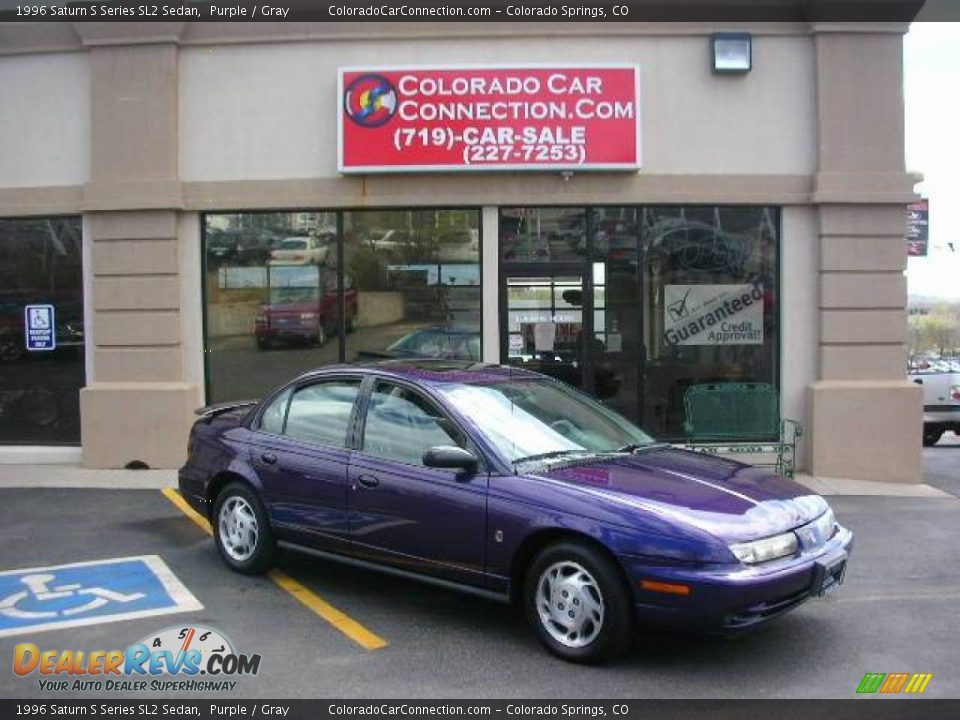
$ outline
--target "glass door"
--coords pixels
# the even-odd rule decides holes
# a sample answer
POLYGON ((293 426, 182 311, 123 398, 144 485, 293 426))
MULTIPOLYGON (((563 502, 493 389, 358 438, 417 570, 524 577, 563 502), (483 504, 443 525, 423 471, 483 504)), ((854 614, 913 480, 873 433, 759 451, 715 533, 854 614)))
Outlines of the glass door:
POLYGON ((536 275, 508 275, 505 280, 506 312, 504 327, 505 355, 509 364, 545 374, 591 393, 594 379, 588 371, 592 332, 588 306, 590 301, 582 275, 573 273, 553 274, 543 271, 536 275))

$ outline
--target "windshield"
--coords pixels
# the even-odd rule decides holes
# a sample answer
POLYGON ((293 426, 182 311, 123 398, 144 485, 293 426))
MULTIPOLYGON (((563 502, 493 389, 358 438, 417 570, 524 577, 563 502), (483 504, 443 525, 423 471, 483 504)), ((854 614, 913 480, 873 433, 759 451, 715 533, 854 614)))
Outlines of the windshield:
POLYGON ((590 454, 628 451, 640 446, 653 444, 653 440, 633 424, 594 400, 555 381, 534 379, 481 385, 452 384, 439 387, 440 392, 484 434, 509 461, 516 463, 586 453, 590 454))

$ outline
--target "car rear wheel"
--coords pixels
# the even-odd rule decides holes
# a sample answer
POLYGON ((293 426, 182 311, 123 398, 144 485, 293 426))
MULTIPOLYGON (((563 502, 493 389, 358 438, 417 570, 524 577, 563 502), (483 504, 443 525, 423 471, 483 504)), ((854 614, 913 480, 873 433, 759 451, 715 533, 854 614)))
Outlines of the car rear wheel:
POLYGON ((536 556, 526 575, 524 591, 524 606, 528 621, 542 642, 551 653, 565 660, 582 663, 595 663, 614 658, 624 653, 631 645, 633 638, 633 616, 629 593, 623 582, 622 575, 614 561, 601 551, 584 543, 565 541, 548 546, 536 556))
POLYGON ((227 485, 219 494, 214 505, 213 522, 214 538, 218 551, 228 566, 239 572, 253 574, 264 572, 273 565, 276 554, 276 541, 262 504, 254 491, 245 483, 235 482, 227 485))
POLYGON ((272 347, 272 343, 268 338, 262 337, 258 337, 256 341, 257 347, 260 350, 268 350, 272 347))
POLYGON ((944 430, 938 427, 925 427, 923 431, 923 445, 928 447, 936 444, 942 437, 944 430))

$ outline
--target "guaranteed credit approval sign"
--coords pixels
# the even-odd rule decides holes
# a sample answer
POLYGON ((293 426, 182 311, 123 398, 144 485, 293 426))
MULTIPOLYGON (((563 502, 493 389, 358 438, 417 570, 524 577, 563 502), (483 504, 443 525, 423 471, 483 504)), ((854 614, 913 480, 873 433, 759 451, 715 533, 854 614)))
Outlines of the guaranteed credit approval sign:
POLYGON ((641 165, 640 140, 639 67, 634 65, 360 68, 339 70, 338 167, 341 173, 491 170, 637 170, 641 165))

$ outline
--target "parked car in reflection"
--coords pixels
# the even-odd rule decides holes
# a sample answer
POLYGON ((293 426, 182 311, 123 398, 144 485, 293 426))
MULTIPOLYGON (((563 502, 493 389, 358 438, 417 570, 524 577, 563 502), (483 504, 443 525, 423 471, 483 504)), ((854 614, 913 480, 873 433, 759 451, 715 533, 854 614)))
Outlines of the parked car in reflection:
POLYGON ((825 498, 768 470, 655 442, 639 428, 596 401, 552 379, 514 368, 438 360, 328 367, 300 375, 259 402, 229 403, 200 410, 188 440, 188 459, 179 473, 179 491, 194 509, 212 522, 215 547, 227 566, 240 573, 262 573, 273 565, 280 547, 521 605, 532 629, 547 650, 567 661, 597 662, 629 650, 639 626, 653 624, 730 634, 754 628, 841 585, 854 535, 838 524, 825 498))
POLYGON ((284 238, 275 249, 271 251, 268 265, 294 265, 323 264, 327 259, 330 252, 331 243, 328 237, 301 236, 284 238))
MULTIPOLYGON (((261 306, 255 318, 254 331, 257 347, 262 350, 266 350, 281 342, 311 343, 321 347, 326 344, 328 337, 339 330, 339 296, 336 283, 336 271, 316 272, 316 280, 310 284, 286 286, 272 285, 269 291, 269 302, 261 306)), ((358 294, 349 276, 345 276, 344 303, 345 307, 345 326, 348 333, 356 330, 358 319, 358 294)), ((285 266, 270 267, 271 278, 275 278, 285 266)))
POLYGON ((368 242, 374 249, 384 251, 397 250, 409 245, 411 241, 409 231, 401 229, 391 229, 387 230, 375 230, 370 232, 367 239, 368 242))
POLYGON ((438 358, 479 361, 481 357, 481 337, 479 332, 434 326, 420 329, 406 335, 382 350, 362 350, 356 354, 358 359, 420 358, 438 358))
POLYGON ((230 262, 239 265, 259 265, 265 263, 270 256, 273 249, 279 245, 281 238, 265 230, 248 231, 211 229, 207 233, 206 243, 208 260, 218 263, 230 262))

